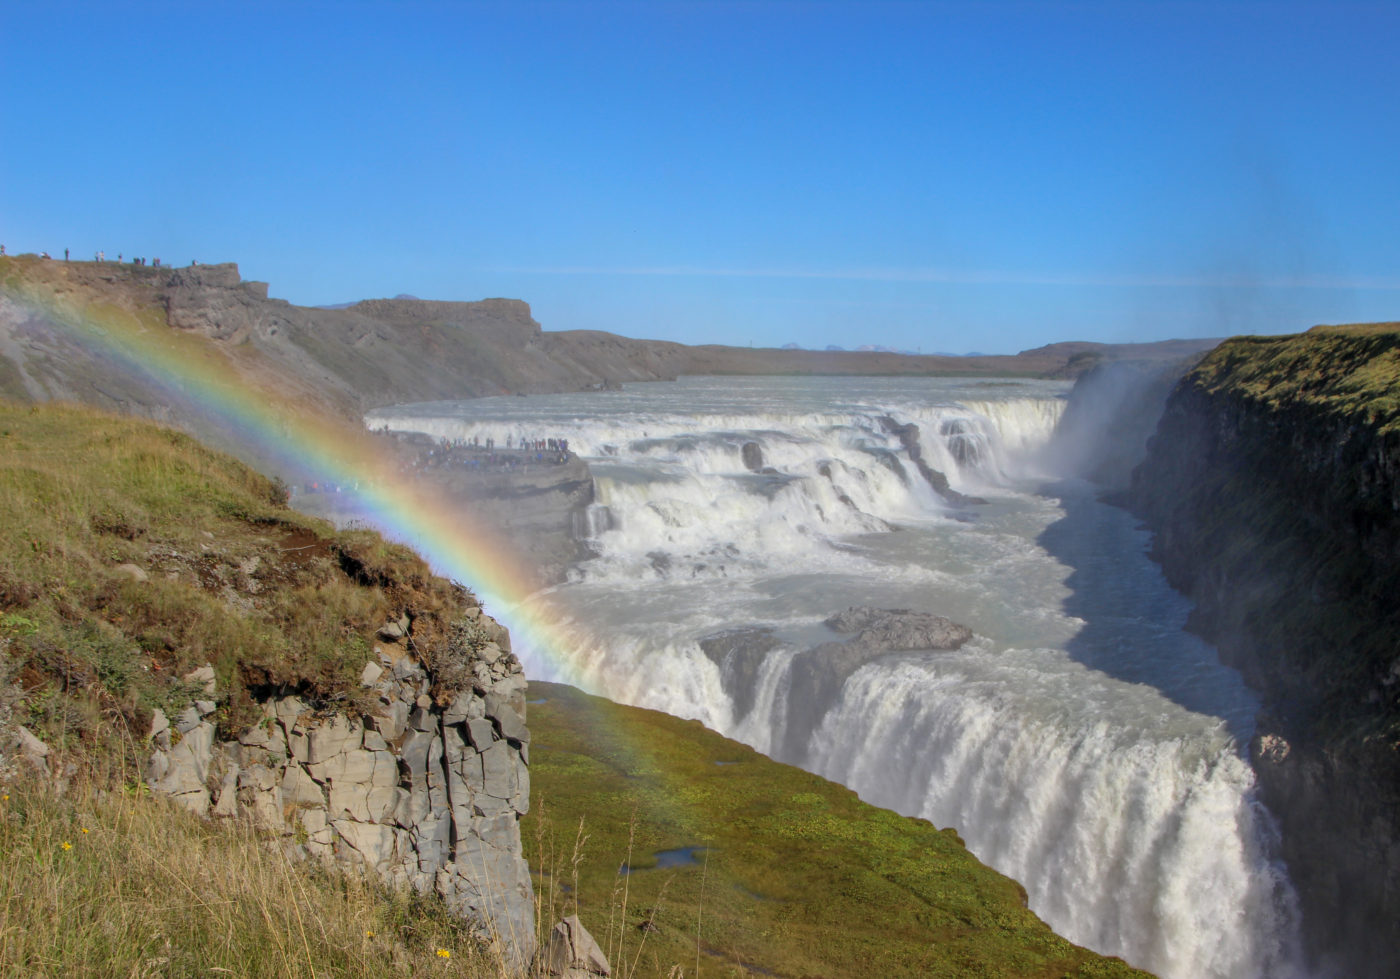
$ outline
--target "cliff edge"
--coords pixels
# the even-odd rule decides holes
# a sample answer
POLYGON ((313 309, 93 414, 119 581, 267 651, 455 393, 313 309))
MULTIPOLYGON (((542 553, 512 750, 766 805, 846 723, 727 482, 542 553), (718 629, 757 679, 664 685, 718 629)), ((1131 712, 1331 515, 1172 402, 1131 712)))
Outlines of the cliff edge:
POLYGON ((1356 975, 1400 975, 1400 600, 1400 323, 1315 328, 1295 336, 1234 338, 1210 353, 1173 389, 1145 460, 1134 472, 1127 500, 1155 531, 1154 553, 1172 584, 1197 603, 1188 626, 1216 644, 1224 661, 1238 668, 1266 701, 1250 748, 1264 800, 1280 820, 1284 856, 1300 895, 1309 946, 1322 963, 1356 975))

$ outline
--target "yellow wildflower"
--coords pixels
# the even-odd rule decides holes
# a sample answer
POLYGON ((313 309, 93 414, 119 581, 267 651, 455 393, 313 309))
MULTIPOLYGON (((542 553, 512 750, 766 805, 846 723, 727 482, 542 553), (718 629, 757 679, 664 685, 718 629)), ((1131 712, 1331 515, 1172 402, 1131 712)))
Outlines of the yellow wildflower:
POLYGON ((82 828, 81 831, 84 835, 89 833, 89 829, 87 828, 82 828))
POLYGON ((444 948, 438 948, 436 953, 439 958, 447 959, 451 957, 451 952, 444 948))
POLYGON ((72 842, 64 841, 61 845, 65 851, 72 849, 72 842))

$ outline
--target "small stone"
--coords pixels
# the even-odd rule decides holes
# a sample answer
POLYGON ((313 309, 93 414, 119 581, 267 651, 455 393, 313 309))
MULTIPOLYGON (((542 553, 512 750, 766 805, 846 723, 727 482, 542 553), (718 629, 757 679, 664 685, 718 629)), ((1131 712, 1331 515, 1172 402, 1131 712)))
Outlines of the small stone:
POLYGON ((275 707, 275 713, 278 720, 289 730, 294 727, 298 719, 306 710, 306 705, 298 698, 293 696, 283 698, 277 701, 275 707))
POLYGON ((409 709, 407 704, 400 700, 395 700, 388 704, 384 713, 373 715, 367 720, 379 734, 389 741, 395 740, 402 735, 407 726, 409 714, 409 709))
POLYGON ((401 638, 404 634, 403 628, 396 622, 389 622, 382 625, 378 631, 378 636, 387 641, 395 641, 401 638))
POLYGON ((485 698, 486 715, 496 720, 498 728, 504 738, 521 743, 528 742, 530 738, 530 733, 523 720, 506 699, 493 692, 485 698))
POLYGON ((473 747, 479 752, 485 751, 494 741, 495 728, 491 722, 484 717, 469 720, 465 725, 468 738, 473 747))
POLYGON ((217 708, 216 702, 207 700, 197 700, 194 705, 196 709, 201 716, 206 716, 213 713, 217 708))
POLYGON ((187 734, 202 723, 202 717, 197 709, 192 706, 179 713, 175 723, 175 728, 182 736, 187 734))
POLYGON ((144 583, 148 581, 149 577, 147 573, 137 565, 130 563, 124 563, 115 567, 114 570, 118 573, 128 577, 133 581, 139 583, 144 583))
POLYGON ((384 737, 378 732, 374 730, 365 730, 363 737, 363 745, 365 749, 372 751, 388 751, 388 745, 384 737))
POLYGON ((310 743, 308 757, 308 762, 313 765, 325 761, 338 754, 358 748, 361 742, 361 729, 343 715, 335 715, 327 721, 309 732, 310 743))
POLYGON ((186 682, 193 684, 202 684, 203 690, 206 694, 213 694, 216 690, 216 675, 212 665, 206 664, 186 674, 183 678, 186 682))
POLYGON ((219 789, 216 802, 210 814, 216 817, 231 818, 237 814, 237 799, 236 792, 239 773, 237 769, 231 768, 224 776, 219 789))
POLYGON ((409 725, 415 730, 423 732, 432 732, 438 728, 438 717, 431 710, 421 707, 415 707, 409 716, 409 725))
POLYGON ((19 753, 22 760, 31 767, 40 772, 46 774, 49 770, 48 757, 50 753, 50 747, 22 726, 16 726, 19 749, 19 753))
POLYGON ((154 739, 170 729, 170 722, 162 709, 156 708, 152 714, 152 722, 148 737, 154 739))
POLYGON ((384 668, 378 664, 372 661, 366 663, 360 678, 361 685, 367 687, 373 687, 384 673, 384 668))
POLYGON ((431 698, 428 695, 424 694, 416 697, 416 704, 420 709, 425 710, 431 709, 433 703, 431 698))

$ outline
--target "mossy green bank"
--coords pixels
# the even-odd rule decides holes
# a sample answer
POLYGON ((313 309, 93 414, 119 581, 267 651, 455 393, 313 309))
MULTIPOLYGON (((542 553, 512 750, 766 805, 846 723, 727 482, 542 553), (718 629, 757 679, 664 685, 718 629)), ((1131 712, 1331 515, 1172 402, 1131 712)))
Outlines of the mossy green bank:
POLYGON ((1060 938, 1026 908, 1023 888, 973 858, 954 831, 865 804, 851 790, 801 770, 781 765, 690 720, 616 704, 563 685, 531 683, 533 809, 521 831, 542 900, 565 914, 577 906, 585 923, 613 957, 613 963, 640 976, 665 976, 678 963, 692 976, 961 977, 1145 976, 1116 959, 1104 958, 1060 938), (658 867, 656 853, 694 848, 681 866, 658 867))

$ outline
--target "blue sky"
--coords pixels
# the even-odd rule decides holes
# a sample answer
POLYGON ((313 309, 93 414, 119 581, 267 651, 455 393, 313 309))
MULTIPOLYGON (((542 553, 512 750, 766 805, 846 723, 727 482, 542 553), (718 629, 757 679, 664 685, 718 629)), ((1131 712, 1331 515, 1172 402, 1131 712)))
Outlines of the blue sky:
POLYGON ((525 298, 545 329, 589 328, 678 341, 1009 352, 1063 339, 1118 341, 1297 330, 1316 324, 1400 317, 1400 3, 820 3, 816 2, 170 3, 8 3, 0 9, 0 241, 11 251, 160 257, 167 264, 237 260, 245 277, 270 281, 271 295, 310 305, 405 293, 434 299, 525 298))

